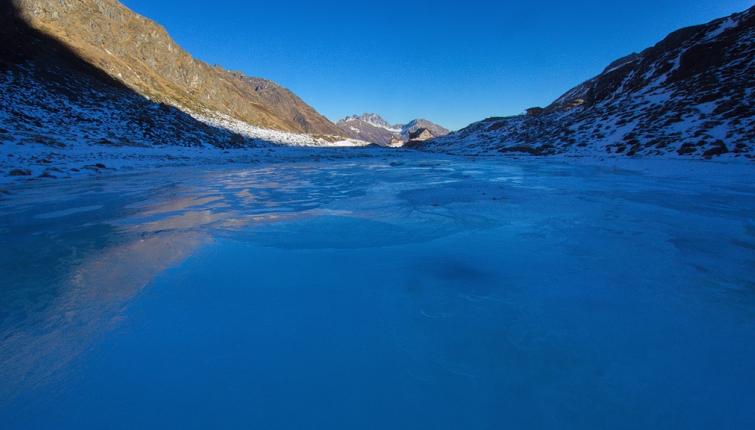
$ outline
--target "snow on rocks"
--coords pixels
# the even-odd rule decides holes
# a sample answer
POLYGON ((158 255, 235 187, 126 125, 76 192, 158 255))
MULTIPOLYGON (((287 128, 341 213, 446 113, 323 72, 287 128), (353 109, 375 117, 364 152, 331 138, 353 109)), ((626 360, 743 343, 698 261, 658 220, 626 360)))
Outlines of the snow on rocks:
POLYGON ((421 150, 468 155, 503 154, 555 155, 567 154, 591 157, 613 156, 678 157, 708 158, 719 157, 755 160, 755 107, 752 96, 755 83, 755 8, 703 25, 678 30, 654 46, 616 61, 607 67, 603 73, 570 90, 538 114, 486 119, 447 136, 437 138, 418 146, 421 150))
POLYGON ((261 128, 249 124, 220 113, 207 111, 201 114, 191 112, 191 114, 194 118, 202 122, 211 126, 225 129, 252 139, 281 145, 296 146, 329 147, 356 147, 369 145, 368 142, 336 136, 317 136, 306 134, 299 134, 261 128))

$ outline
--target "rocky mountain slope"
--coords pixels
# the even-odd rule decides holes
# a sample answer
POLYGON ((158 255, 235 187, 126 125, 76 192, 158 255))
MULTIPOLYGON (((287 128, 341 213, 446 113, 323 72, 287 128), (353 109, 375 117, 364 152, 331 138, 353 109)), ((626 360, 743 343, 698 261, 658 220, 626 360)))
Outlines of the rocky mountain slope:
POLYGON ((423 119, 415 119, 406 124, 401 127, 401 135, 403 140, 408 140, 412 134, 422 129, 426 130, 435 137, 440 137, 450 134, 449 130, 430 121, 423 119))
POLYGON ((744 12, 673 32, 655 46, 613 62, 599 75, 570 90, 546 108, 531 108, 526 115, 502 118, 488 118, 449 135, 419 145, 423 150, 465 154, 483 154, 500 153, 546 155, 554 154, 689 157, 711 158, 719 156, 755 158, 755 15, 755 7, 744 12))
MULTIPOLYGON (((114 168, 128 168, 143 165, 169 165, 179 159, 187 160, 193 157, 223 158, 235 149, 266 151, 273 147, 288 146, 357 146, 368 144, 340 137, 287 132, 254 126, 231 116, 205 109, 201 112, 191 109, 177 107, 144 95, 102 69, 83 59, 78 52, 62 41, 34 28, 8 3, 0 3, 0 180, 8 175, 24 177, 69 177, 114 168)), ((264 98, 275 101, 282 89, 267 81, 250 78, 243 78, 264 98)))
POLYGON ((355 139, 359 139, 383 146, 400 146, 409 140, 411 134, 421 129, 426 129, 436 137, 447 135, 449 131, 441 126, 424 119, 416 119, 406 124, 400 124, 392 125, 376 114, 366 113, 361 115, 355 115, 347 117, 337 122, 336 125, 342 130, 345 135, 355 139))
POLYGON ((343 134, 350 137, 363 140, 383 146, 390 146, 392 142, 400 140, 401 130, 401 125, 389 125, 380 115, 366 113, 362 115, 357 115, 349 116, 335 123, 341 129, 343 134))
POLYGON ((6 8, 15 8, 15 13, 32 28, 67 47, 84 61, 95 66, 136 92, 152 100, 197 113, 209 112, 216 113, 259 127, 291 132, 330 135, 341 135, 341 130, 291 92, 270 81, 247 77, 239 73, 227 71, 195 59, 175 43, 163 28, 154 22, 131 11, 115 0, 11 0, 6 8))

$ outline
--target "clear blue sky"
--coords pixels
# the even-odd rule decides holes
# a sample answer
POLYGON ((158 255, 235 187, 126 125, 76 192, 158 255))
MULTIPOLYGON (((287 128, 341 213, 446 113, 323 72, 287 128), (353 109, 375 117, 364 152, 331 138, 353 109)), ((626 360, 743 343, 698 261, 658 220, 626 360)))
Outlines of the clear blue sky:
POLYGON ((423 116, 455 130, 487 116, 516 114, 531 106, 547 104, 569 88, 597 74, 614 59, 652 45, 673 30, 740 11, 752 5, 754 0, 686 0, 476 1, 385 1, 379 2, 203 0, 122 0, 128 7, 164 25, 177 42, 195 56, 207 62, 273 80, 291 89, 332 121, 352 113, 377 112, 394 124, 423 116))

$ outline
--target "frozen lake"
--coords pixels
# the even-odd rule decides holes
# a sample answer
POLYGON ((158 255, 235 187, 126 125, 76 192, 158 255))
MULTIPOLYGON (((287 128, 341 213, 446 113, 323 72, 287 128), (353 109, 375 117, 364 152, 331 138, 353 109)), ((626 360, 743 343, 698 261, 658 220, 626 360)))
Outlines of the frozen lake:
POLYGON ((0 197, 0 420, 3 429, 232 428, 295 429, 708 428, 755 429, 755 167, 677 163, 663 174, 549 161, 478 161, 409 157, 405 161, 372 159, 312 162, 229 169, 186 168, 98 179, 40 182, 17 187, 0 197))

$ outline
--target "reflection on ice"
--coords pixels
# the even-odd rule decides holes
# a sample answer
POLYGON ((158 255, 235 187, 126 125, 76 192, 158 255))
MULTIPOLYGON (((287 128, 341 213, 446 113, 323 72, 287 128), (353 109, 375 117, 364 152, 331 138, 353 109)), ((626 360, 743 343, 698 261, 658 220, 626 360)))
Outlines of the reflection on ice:
POLYGON ((486 428, 543 426, 632 428, 694 427, 699 421, 734 428, 755 419, 743 406, 752 402, 755 318, 755 173, 745 165, 707 175, 685 173, 685 168, 663 173, 530 161, 515 164, 449 159, 415 161, 410 157, 400 164, 375 159, 230 169, 186 169, 143 175, 28 185, 0 199, 0 271, 0 420, 12 428, 72 427, 84 415, 90 428, 105 428, 115 416, 124 427, 138 427, 142 418, 158 426, 240 427, 362 427, 366 420, 383 429, 398 421, 412 428, 486 428), (129 404, 127 415, 116 405, 129 404))
POLYGON ((207 239, 196 233, 184 234, 172 234, 144 239, 105 249, 85 259, 78 265, 71 268, 71 272, 61 282, 59 294, 37 315, 30 315, 29 320, 11 327, 3 326, 2 334, 3 342, 0 351, 0 378, 3 382, 0 392, 0 405, 19 394, 36 388, 40 384, 48 382, 55 377, 54 373, 68 366, 71 360, 88 348, 93 340, 117 323, 120 313, 130 300, 159 273, 180 262, 207 239))

